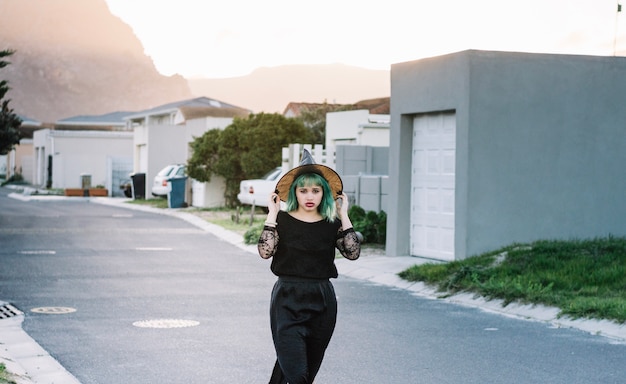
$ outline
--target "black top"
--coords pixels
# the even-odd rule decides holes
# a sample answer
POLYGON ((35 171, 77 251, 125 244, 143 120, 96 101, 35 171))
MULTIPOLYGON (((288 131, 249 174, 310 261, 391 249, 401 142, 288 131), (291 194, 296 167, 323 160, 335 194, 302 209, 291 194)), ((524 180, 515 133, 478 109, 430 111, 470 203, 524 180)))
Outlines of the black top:
MULTIPOLYGON (((276 250, 271 263, 271 271, 278 276, 287 276, 319 279, 336 278, 338 274, 334 261, 335 257, 335 249, 338 240, 343 241, 344 232, 340 232, 341 222, 337 218, 333 223, 325 220, 310 223, 301 221, 280 210, 277 217, 277 229, 279 239, 276 250)), ((347 231, 355 232, 351 229, 347 231)))

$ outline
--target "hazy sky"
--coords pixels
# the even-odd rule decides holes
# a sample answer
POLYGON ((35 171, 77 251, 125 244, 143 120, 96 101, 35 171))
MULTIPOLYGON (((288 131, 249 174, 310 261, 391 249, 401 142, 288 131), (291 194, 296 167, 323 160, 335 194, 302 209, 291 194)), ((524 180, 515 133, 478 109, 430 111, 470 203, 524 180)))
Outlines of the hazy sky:
POLYGON ((319 64, 340 63, 373 69, 389 69, 391 64, 470 49, 600 55, 625 55, 626 48, 626 4, 622 13, 617 13, 617 0, 319 0, 314 2, 290 0, 106 0, 112 13, 130 25, 160 72, 166 75, 178 73, 188 77, 229 77, 246 75, 256 68, 290 64, 319 64))

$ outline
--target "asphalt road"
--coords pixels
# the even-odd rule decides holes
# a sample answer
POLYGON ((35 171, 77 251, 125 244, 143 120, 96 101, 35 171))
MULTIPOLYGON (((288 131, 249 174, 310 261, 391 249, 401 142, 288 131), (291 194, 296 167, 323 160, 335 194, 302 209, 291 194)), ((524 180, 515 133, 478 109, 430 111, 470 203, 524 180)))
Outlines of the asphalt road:
MULTIPOLYGON (((9 191, 0 187, 0 299, 11 303, 25 313, 23 329, 83 384, 100 383, 150 384, 159 383, 267 383, 274 360, 268 317, 269 294, 275 279, 267 261, 175 217, 91 203, 86 198, 72 201, 23 201, 7 198, 9 191)), ((510 318, 436 300, 417 297, 409 292, 342 276, 334 281, 339 303, 339 321, 316 384, 513 383, 626 383, 626 346, 576 330, 549 328, 546 324, 510 318)))

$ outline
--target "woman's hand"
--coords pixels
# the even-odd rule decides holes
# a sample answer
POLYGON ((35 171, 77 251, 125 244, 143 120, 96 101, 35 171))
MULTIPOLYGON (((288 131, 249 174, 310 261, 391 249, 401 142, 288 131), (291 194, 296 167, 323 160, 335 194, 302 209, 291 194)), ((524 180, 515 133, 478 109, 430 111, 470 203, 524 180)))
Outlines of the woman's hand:
POLYGON ((348 217, 348 213, 349 203, 348 197, 345 193, 341 192, 343 193, 336 199, 336 205, 338 214, 340 219, 346 218, 348 217))
POLYGON ((268 221, 276 221, 276 219, 277 215, 280 210, 280 199, 277 193, 272 193, 270 196, 268 204, 268 221))

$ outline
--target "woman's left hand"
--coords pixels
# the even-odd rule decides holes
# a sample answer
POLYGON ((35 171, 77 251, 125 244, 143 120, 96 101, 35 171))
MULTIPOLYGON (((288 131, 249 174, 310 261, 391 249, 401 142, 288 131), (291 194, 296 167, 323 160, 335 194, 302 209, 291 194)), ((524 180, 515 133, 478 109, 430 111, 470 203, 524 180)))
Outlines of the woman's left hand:
POLYGON ((337 211, 340 217, 340 218, 347 217, 349 205, 348 197, 345 193, 341 192, 343 193, 336 199, 336 203, 337 211))

